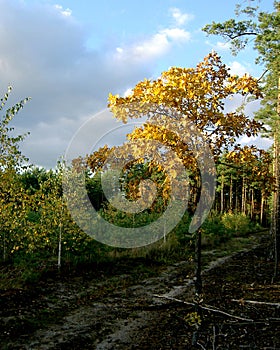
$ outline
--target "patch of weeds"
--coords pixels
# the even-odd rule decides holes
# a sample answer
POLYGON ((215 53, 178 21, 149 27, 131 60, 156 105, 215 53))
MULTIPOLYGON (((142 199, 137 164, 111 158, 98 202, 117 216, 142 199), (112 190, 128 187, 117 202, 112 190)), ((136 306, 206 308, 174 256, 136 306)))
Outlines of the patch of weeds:
POLYGON ((229 212, 231 213, 224 213, 221 217, 221 221, 227 231, 235 235, 235 236, 239 236, 249 233, 247 232, 252 232, 254 226, 246 215, 241 213, 233 213, 229 212))
POLYGON ((16 269, 11 266, 7 266, 9 267, 2 268, 0 274, 0 289, 4 290, 13 289, 19 289, 23 288, 24 284, 24 282, 21 277, 23 270, 21 269, 16 269))
POLYGON ((148 266, 143 264, 141 264, 137 266, 136 267, 132 272, 133 276, 137 278, 137 279, 142 278, 152 277, 157 275, 157 273, 155 269, 155 267, 148 266))
POLYGON ((193 327, 197 329, 201 326, 202 322, 201 316, 196 312, 190 312, 192 313, 188 313, 184 318, 185 322, 191 327, 193 327))

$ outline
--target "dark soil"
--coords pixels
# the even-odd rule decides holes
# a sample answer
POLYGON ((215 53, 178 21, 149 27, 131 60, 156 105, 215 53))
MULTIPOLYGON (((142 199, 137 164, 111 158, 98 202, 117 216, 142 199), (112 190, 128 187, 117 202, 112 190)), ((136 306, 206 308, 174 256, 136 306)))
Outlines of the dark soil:
POLYGON ((203 279, 203 294, 201 302, 203 309, 183 304, 177 300, 193 303, 193 265, 188 261, 181 261, 168 266, 161 265, 142 259, 125 259, 106 264, 88 266, 71 273, 52 273, 42 279, 36 286, 32 285, 25 289, 0 290, 0 333, 1 349, 174 349, 280 349, 280 282, 272 284, 273 262, 268 259, 268 238, 253 239, 248 251, 244 251, 217 260, 215 251, 203 255, 206 262, 216 261, 204 268, 203 279), (208 311, 211 307, 231 315, 208 311), (247 302, 247 300, 265 302, 260 304, 247 302))

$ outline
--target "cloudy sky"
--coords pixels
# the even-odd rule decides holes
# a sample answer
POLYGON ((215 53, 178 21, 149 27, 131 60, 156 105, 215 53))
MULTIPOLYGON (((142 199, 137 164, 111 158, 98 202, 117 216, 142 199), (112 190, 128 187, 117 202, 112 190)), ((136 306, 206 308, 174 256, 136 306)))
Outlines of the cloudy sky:
MULTIPOLYGON (((208 37, 201 31, 201 27, 210 22, 226 20, 234 15, 235 0, 195 0, 166 0, 156 1, 106 0, 102 1, 82 0, 0 0, 0 95, 4 94, 8 85, 14 86, 9 104, 28 96, 32 98, 16 118, 14 125, 19 133, 30 131, 30 135, 22 145, 23 153, 29 157, 31 163, 49 168, 55 165, 57 160, 64 154, 73 136, 79 128, 97 113, 105 109, 109 92, 123 94, 144 78, 155 78, 171 66, 193 67, 214 48, 235 73, 240 74, 247 72, 255 76, 261 76, 262 69, 254 64, 255 53, 250 47, 236 57, 231 55, 227 44, 223 43, 220 38, 208 37)), ((111 133, 109 131, 119 126, 109 113, 101 112, 95 127, 91 125, 92 144, 96 143, 107 134, 107 143, 119 142, 121 135, 120 128, 111 133)), ((271 12, 273 0, 263 1, 262 8, 271 12)), ((248 109, 248 114, 257 108, 257 104, 253 103, 248 109)), ((267 142, 263 140, 259 143, 266 147, 267 142)), ((251 141, 244 137, 243 142, 251 141)))

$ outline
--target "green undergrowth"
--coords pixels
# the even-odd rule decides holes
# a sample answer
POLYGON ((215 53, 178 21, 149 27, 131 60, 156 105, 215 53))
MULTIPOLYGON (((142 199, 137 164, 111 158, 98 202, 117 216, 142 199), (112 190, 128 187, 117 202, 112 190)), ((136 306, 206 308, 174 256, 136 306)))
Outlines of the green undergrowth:
POLYGON ((222 244, 228 242, 231 238, 236 237, 246 237, 250 233, 257 232, 263 229, 259 224, 251 221, 245 214, 237 213, 229 213, 219 214, 215 213, 211 213, 202 226, 202 245, 209 248, 210 247, 215 248, 216 245, 222 244))
MULTIPOLYGON (((194 253, 195 237, 186 231, 191 218, 186 214, 174 230, 165 237, 158 241, 150 245, 144 247, 128 249, 112 248, 96 244, 96 251, 83 251, 83 254, 69 255, 62 253, 62 265, 58 270, 56 257, 42 254, 18 256, 14 261, 5 262, 0 265, 0 289, 4 290, 9 289, 27 288, 50 276, 65 276, 73 274, 81 274, 85 271, 90 270, 96 270, 98 275, 98 271, 103 269, 108 275, 119 275, 120 272, 149 277, 157 270, 158 266, 165 266, 179 261, 186 260, 192 261, 194 253)), ((212 258, 224 256, 248 246, 250 246, 264 234, 262 228, 257 224, 252 223, 247 217, 241 214, 237 214, 229 213, 221 215, 212 212, 202 226, 202 241, 203 255, 212 258)))

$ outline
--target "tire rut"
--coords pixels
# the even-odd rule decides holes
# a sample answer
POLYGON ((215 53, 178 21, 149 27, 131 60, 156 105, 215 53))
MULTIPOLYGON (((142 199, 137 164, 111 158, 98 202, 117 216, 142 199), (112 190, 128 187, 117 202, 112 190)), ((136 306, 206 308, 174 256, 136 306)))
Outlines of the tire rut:
MULTIPOLYGON (((5 349, 27 349, 31 350, 60 349, 96 349, 101 350, 112 349, 137 349, 137 343, 141 343, 144 332, 151 324, 155 325, 160 317, 160 311, 167 306, 170 306, 170 301, 154 297, 154 293, 174 297, 184 296, 185 300, 191 300, 193 293, 193 278, 186 275, 186 271, 190 271, 190 262, 182 261, 168 267, 156 277, 149 277, 135 283, 129 280, 130 276, 126 274, 117 277, 119 281, 123 280, 124 286, 110 289, 106 288, 110 285, 110 278, 103 282, 89 281, 86 286, 81 286, 81 280, 77 279, 75 284, 59 283, 55 284, 49 294, 34 297, 34 308, 39 299, 42 307, 42 302, 46 309, 50 309, 56 316, 49 320, 38 329, 24 333, 16 340, 6 343, 5 349)), ((205 274, 228 261, 233 255, 244 254, 246 249, 229 256, 212 260, 205 268, 203 273, 205 274)), ((255 248, 259 243, 254 243, 248 250, 255 248)))

